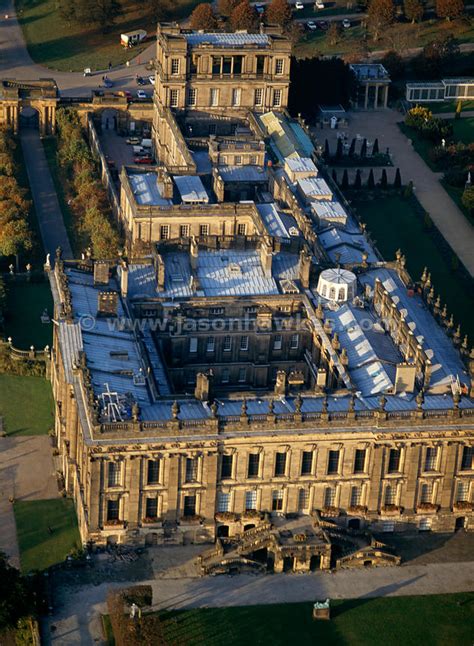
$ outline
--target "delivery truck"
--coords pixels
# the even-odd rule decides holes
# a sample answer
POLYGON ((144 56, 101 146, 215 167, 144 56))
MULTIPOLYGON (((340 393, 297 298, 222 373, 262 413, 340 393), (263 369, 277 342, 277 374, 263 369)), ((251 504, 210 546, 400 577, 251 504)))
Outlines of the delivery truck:
POLYGON ((132 47, 145 40, 147 36, 147 32, 141 29, 134 31, 121 34, 121 45, 125 47, 132 47))

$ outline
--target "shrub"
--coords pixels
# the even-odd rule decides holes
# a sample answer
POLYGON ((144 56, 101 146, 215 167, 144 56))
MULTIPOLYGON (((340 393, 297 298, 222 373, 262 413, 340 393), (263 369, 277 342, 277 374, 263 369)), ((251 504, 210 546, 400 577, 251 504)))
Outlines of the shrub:
POLYGON ((467 173, 465 169, 459 168, 454 167, 447 170, 444 174, 443 178, 445 182, 451 186, 458 187, 464 187, 467 177, 467 173))

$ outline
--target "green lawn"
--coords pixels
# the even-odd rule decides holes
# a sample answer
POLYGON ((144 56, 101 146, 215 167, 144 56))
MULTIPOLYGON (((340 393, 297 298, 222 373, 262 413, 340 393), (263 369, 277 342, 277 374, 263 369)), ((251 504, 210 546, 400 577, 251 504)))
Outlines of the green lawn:
POLYGON ((4 429, 8 435, 38 435, 45 434, 54 426, 53 407, 53 401, 50 382, 41 377, 0 374, 0 414, 4 420, 4 429))
MULTIPOLYGON (((146 29, 149 34, 153 36, 156 30, 156 24, 151 18, 146 3, 135 0, 122 0, 122 14, 108 32, 104 34, 99 28, 74 22, 68 23, 58 15, 56 0, 16 0, 17 11, 19 19, 31 57, 36 62, 61 71, 81 71, 87 67, 94 69, 105 69, 110 61, 114 65, 122 64, 138 55, 151 41, 130 50, 120 46, 120 33, 140 28, 146 29)), ((177 19, 188 15, 199 0, 175 0, 169 19, 177 19)))
POLYGON ((313 621, 311 603, 294 603, 240 607, 197 609, 161 613, 165 640, 171 646, 245 646, 250 645, 297 646, 472 646, 472 632, 474 628, 474 593, 462 594, 343 600, 331 601, 331 621, 313 621))
POLYGON ((474 143, 474 117, 468 117, 464 116, 459 119, 452 119, 453 127, 453 138, 456 142, 460 141, 466 144, 474 143))
MULTIPOLYGON (((425 106, 431 110, 433 114, 454 113, 456 109, 457 105, 457 101, 446 101, 448 102, 437 103, 439 102, 431 103, 424 103, 420 105, 425 106)), ((474 110, 474 101, 467 100, 462 102, 462 112, 474 110)))
POLYGON ((6 280, 7 294, 5 318, 5 337, 12 337, 15 348, 27 350, 32 344, 37 349, 42 349, 47 345, 52 345, 52 323, 45 324, 41 322, 40 316, 46 308, 49 314, 53 316, 53 301, 49 282, 43 279, 39 282, 35 281, 33 275, 30 282, 18 279, 6 280))
POLYGON ((386 259, 393 259, 396 250, 400 248, 406 256, 408 270, 414 280, 418 280, 425 265, 430 269, 436 293, 441 293, 442 304, 447 303, 448 312, 453 313, 456 323, 461 323, 462 331, 474 340, 474 289, 472 283, 453 270, 453 255, 438 243, 435 233, 426 231, 422 220, 417 213, 419 206, 415 200, 407 200, 397 195, 367 199, 367 193, 362 192, 351 202, 376 241, 378 249, 386 259))
MULTIPOLYGON (((374 41, 372 37, 366 34, 366 29, 359 23, 348 29, 344 29, 340 39, 336 45, 331 45, 325 32, 319 30, 305 34, 295 46, 294 53, 296 57, 303 58, 318 55, 343 55, 356 52, 388 50, 397 48, 401 51, 410 47, 422 47, 429 42, 441 37, 451 34, 461 43, 474 42, 474 26, 469 19, 458 19, 450 21, 430 19, 419 24, 399 23, 394 27, 385 29, 379 41, 374 41)), ((354 20, 360 21, 359 17, 355 15, 354 20)))
POLYGON ((63 498, 58 499, 25 501, 18 501, 14 503, 14 510, 20 550, 21 571, 26 573, 32 570, 43 570, 50 566, 63 561, 71 551, 80 548, 81 544, 74 507, 72 500, 63 498))

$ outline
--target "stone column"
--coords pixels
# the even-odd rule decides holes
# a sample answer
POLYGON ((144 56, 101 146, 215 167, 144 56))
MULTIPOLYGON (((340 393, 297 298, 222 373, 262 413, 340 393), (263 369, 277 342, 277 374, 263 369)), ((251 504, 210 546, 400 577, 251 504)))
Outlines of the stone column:
POLYGON ((374 109, 377 109, 378 107, 378 101, 379 85, 377 84, 375 84, 375 90, 374 105, 374 109))
POLYGON ((387 108, 388 104, 388 97, 389 87, 387 84, 384 89, 384 108, 387 108))
POLYGON ((364 108, 367 109, 368 107, 368 100, 369 90, 369 86, 368 81, 365 86, 365 97, 364 108))
POLYGON ((440 470, 444 475, 441 481, 438 493, 438 501, 443 509, 447 509, 451 507, 453 490, 454 476, 456 468, 456 463, 457 445, 453 443, 454 444, 446 444, 442 446, 442 461, 440 470))
POLYGON ((214 521, 214 516, 216 508, 217 469, 218 463, 218 457, 217 453, 213 453, 204 456, 203 473, 203 483, 205 483, 206 488, 201 497, 201 509, 200 514, 208 521, 214 521))
POLYGON ((98 530, 103 521, 101 511, 102 493, 103 466, 104 462, 102 458, 90 458, 90 484, 89 491, 86 491, 86 500, 89 508, 88 515, 88 520, 89 530, 94 531, 98 530))
POLYGON ((406 479, 402 492, 400 504, 407 510, 413 510, 416 502, 417 486, 421 449, 421 445, 414 445, 412 446, 406 446, 404 460, 404 475, 406 479))
POLYGON ((369 493, 367 499, 367 506, 369 511, 378 511, 379 505, 380 490, 383 471, 384 455, 385 450, 383 446, 378 446, 371 449, 372 456, 370 474, 369 493))
POLYGON ((137 527, 138 523, 141 519, 139 513, 141 490, 141 471, 140 467, 141 463, 141 459, 132 455, 129 459, 123 462, 124 467, 126 470, 125 488, 129 490, 127 516, 123 519, 128 521, 129 528, 133 528, 137 527))
POLYGON ((164 483, 167 485, 168 500, 167 511, 164 515, 167 520, 173 521, 177 520, 178 508, 178 493, 179 473, 180 459, 178 455, 173 455, 168 458, 168 473, 167 482, 164 483))

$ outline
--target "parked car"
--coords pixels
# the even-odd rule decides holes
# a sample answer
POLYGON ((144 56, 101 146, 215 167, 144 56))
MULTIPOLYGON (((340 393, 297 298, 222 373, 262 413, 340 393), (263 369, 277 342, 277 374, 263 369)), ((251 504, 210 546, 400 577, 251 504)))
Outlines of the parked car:
POLYGON ((317 0, 314 5, 316 9, 321 10, 325 8, 325 4, 321 0, 317 0))
POLYGON ((308 21, 306 24, 307 29, 311 31, 313 31, 317 30, 317 26, 315 22, 313 21, 308 21))
POLYGON ((329 28, 329 25, 327 21, 321 20, 316 23, 318 28, 325 31, 326 30, 329 28))
POLYGON ((137 76, 136 79, 137 84, 140 85, 146 85, 148 81, 143 77, 139 76, 137 76))
POLYGON ((261 15, 264 13, 265 9, 264 5, 260 3, 259 3, 255 5, 255 8, 258 14, 261 15))
POLYGON ((143 90, 138 90, 137 93, 137 98, 140 99, 146 99, 148 98, 148 94, 143 90))
POLYGON ((299 1, 295 3, 295 8, 296 10, 300 10, 304 9, 304 4, 301 2, 299 1))
POLYGON ((344 19, 342 22, 342 24, 343 28, 347 29, 351 27, 351 23, 348 19, 344 19))
POLYGON ((138 156, 134 157, 134 163, 137 164, 153 164, 154 162, 153 158, 150 156, 141 155, 143 156, 138 156))
POLYGON ((153 85, 155 85, 155 77, 154 75, 150 75, 148 78, 149 82, 153 85))
POLYGON ((140 144, 140 138, 138 137, 130 137, 126 139, 126 143, 132 145, 136 146, 140 144))
POLYGON ((109 88, 113 87, 113 81, 107 77, 105 77, 103 81, 103 84, 105 88, 109 88))

